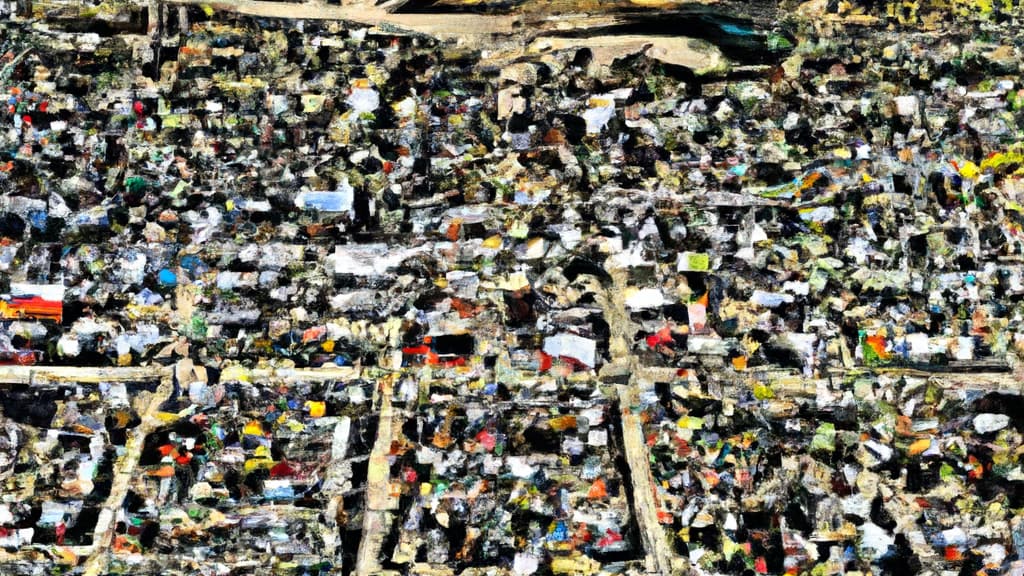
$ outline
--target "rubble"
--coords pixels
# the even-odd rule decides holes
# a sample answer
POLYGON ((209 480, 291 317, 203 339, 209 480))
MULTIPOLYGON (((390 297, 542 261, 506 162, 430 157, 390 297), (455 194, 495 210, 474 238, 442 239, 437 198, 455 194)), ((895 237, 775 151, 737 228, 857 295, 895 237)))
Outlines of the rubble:
POLYGON ((200 4, 189 2, 19 2, 0 2, 0 359, 26 381, 0 378, 0 572, 120 574, 650 574, 1021 573, 1021 494, 1022 214, 1018 6, 1004 2, 782 2, 759 8, 735 4, 613 3, 556 17, 533 2, 514 7, 485 2, 467 14, 458 2, 200 4), (104 375, 85 382, 86 366, 104 375))

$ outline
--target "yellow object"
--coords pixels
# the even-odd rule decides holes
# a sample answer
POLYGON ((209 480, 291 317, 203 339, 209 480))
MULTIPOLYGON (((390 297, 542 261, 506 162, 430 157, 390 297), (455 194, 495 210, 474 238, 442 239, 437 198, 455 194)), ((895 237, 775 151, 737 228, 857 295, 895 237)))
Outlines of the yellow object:
POLYGON ((245 461, 244 468, 245 472, 251 472, 258 469, 268 469, 274 466, 275 462, 268 458, 253 458, 245 461))
POLYGON ((980 167, 983 170, 988 168, 997 169, 1004 166, 1011 165, 1016 165, 1024 163, 1024 153, 1020 152, 1019 147, 1015 145, 1011 150, 1004 153, 997 153, 990 157, 983 160, 980 167))
POLYGON ((733 555, 738 552, 745 554, 746 552, 746 547, 733 541, 726 536, 723 538, 722 547, 723 554, 727 561, 731 560, 733 555))
POLYGON ((710 259, 709 255, 705 253, 684 252, 680 254, 680 263, 679 270, 683 271, 704 272, 710 270, 710 259))
POLYGON ((263 431, 262 426, 260 422, 255 420, 252 420, 245 425, 243 429, 243 434, 248 435, 252 435, 263 436, 263 431))
POLYGON ((677 423, 678 427, 685 429, 699 429, 703 427, 704 422, 702 418, 689 416, 684 416, 679 419, 677 423))
POLYGON ((595 560, 581 554, 573 557, 557 556, 553 558, 551 564, 551 569, 554 574, 563 574, 573 576, 589 576, 598 573, 601 568, 601 564, 595 560))
POLYGON ((178 420, 180 418, 179 414, 166 412, 161 411, 156 414, 157 419, 165 423, 172 423, 178 420))
POLYGON ((756 399, 761 400, 765 400, 770 399, 775 397, 774 391, 768 386, 760 382, 755 384, 753 389, 753 393, 756 399))
POLYGON ((319 401, 306 401, 305 405, 309 411, 310 417, 315 418, 319 418, 324 416, 326 411, 326 407, 325 402, 319 401))
POLYGON ((57 555, 56 560, 58 564, 74 566, 78 563, 78 557, 75 553, 74 550, 69 547, 63 546, 58 546, 53 549, 57 555))
POLYGON ((908 454, 913 455, 921 454, 929 448, 931 444, 931 439, 927 438, 923 438, 915 441, 908 447, 908 454))
POLYGON ((233 365, 226 367, 222 370, 220 378, 221 382, 239 381, 240 382, 250 382, 250 371, 242 366, 236 365, 233 365))
POLYGON ((575 416, 571 415, 560 415, 562 416, 557 416, 550 419, 548 424, 551 429, 557 431, 562 431, 570 429, 575 429, 577 426, 577 420, 575 416))
POLYGON ((980 169, 973 161, 967 161, 960 169, 960 173, 963 177, 971 179, 977 178, 980 173, 980 169))

